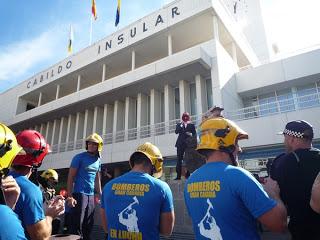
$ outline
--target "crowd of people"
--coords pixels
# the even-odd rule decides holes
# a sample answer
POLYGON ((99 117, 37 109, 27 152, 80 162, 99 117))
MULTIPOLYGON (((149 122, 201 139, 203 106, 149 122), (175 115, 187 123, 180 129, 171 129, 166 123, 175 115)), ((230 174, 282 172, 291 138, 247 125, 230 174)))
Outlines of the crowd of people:
MULTIPOLYGON (((25 130, 15 135, 5 124, 0 124, 0 173, 1 177, 0 206, 0 215, 4 224, 0 224, 0 239, 49 239, 51 235, 61 232, 61 215, 65 214, 65 231, 70 239, 90 239, 94 221, 94 212, 96 204, 101 204, 100 212, 103 228, 107 235, 106 239, 159 239, 160 235, 171 236, 174 227, 175 217, 172 191, 167 183, 159 179, 163 172, 163 157, 158 147, 149 142, 139 145, 129 158, 131 170, 123 175, 115 178, 105 168, 101 169, 101 153, 103 146, 103 140, 96 132, 87 137, 85 143, 85 151, 74 156, 70 165, 67 182, 67 190, 58 194, 55 190, 59 174, 53 169, 48 169, 36 178, 36 184, 30 180, 31 174, 36 173, 46 156, 50 151, 50 147, 43 136, 35 130, 25 130)), ((293 240, 308 239, 320 239, 320 161, 320 150, 313 147, 314 130, 310 123, 301 120, 288 122, 282 132, 286 152, 275 158, 269 167, 270 177, 262 184, 249 172, 239 166, 238 155, 242 151, 239 142, 249 138, 248 133, 222 115, 223 108, 213 107, 205 114, 197 130, 188 113, 183 113, 181 121, 175 126, 178 137, 176 144, 177 151, 176 180, 181 180, 183 164, 187 167, 184 195, 187 210, 192 220, 193 229, 196 239, 261 239, 257 227, 259 222, 270 231, 283 233, 289 231, 293 240)))

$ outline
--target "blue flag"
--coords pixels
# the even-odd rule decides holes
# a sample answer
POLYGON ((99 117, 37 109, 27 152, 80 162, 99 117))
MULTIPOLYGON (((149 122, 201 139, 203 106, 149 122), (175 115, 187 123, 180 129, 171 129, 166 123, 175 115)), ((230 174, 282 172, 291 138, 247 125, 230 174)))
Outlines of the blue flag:
POLYGON ((118 3, 116 15, 115 25, 116 27, 119 23, 120 19, 120 12, 121 0, 118 0, 118 3))

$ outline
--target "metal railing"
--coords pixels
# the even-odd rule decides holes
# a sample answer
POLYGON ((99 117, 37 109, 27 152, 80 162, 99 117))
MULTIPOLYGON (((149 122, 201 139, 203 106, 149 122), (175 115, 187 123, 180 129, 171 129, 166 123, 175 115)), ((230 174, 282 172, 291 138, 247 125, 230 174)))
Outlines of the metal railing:
MULTIPOLYGON (((315 107, 320 107, 320 93, 293 97, 278 101, 273 101, 268 103, 240 109, 233 111, 226 111, 224 115, 227 118, 236 121, 240 121, 254 118, 258 118, 303 109, 315 107)), ((134 140, 174 133, 176 125, 181 119, 175 119, 168 122, 163 122, 152 125, 141 126, 140 128, 133 128, 126 130, 116 131, 115 137, 113 133, 107 133, 102 136, 104 144, 110 144, 134 140)), ((82 149, 84 145, 85 139, 80 139, 75 142, 70 142, 52 145, 52 153, 55 153, 67 151, 71 151, 77 149, 82 149)), ((195 115, 191 117, 194 124, 198 125, 201 121, 203 113, 200 115, 195 115)))
POLYGON ((234 111, 230 111, 226 112, 225 117, 233 120, 237 121, 255 118, 261 117, 298 110, 308 108, 320 106, 320 93, 312 94, 294 97, 278 101, 273 101, 268 103, 244 108, 234 111))

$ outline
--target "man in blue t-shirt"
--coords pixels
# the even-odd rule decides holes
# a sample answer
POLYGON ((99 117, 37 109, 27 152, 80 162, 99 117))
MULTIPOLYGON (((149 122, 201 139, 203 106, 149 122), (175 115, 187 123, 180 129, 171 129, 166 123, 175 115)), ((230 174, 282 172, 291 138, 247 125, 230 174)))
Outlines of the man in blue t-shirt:
POLYGON ((188 180, 185 187, 184 195, 187 208, 192 219, 194 232, 197 239, 210 239, 219 240, 226 239, 249 240, 260 239, 257 230, 257 219, 271 231, 283 231, 286 227, 286 220, 287 216, 285 207, 281 201, 279 195, 279 188, 274 181, 270 180, 271 181, 268 185, 267 194, 262 187, 250 173, 238 166, 237 154, 241 151, 237 141, 243 139, 248 139, 248 134, 241 129, 233 122, 221 117, 210 119, 203 121, 199 128, 199 141, 197 151, 206 157, 206 164, 193 173, 188 180))
POLYGON ((131 155, 130 160, 131 171, 107 183, 103 190, 101 201, 101 216, 104 229, 108 234, 108 239, 150 239, 154 240, 159 239, 159 234, 167 235, 171 235, 174 223, 174 214, 172 193, 168 185, 164 182, 158 179, 162 173, 162 169, 163 159, 159 149, 151 143, 147 142, 138 147, 136 151, 131 155))
POLYGON ((67 191, 69 196, 67 201, 68 206, 71 207, 70 214, 70 226, 69 233, 79 235, 85 240, 90 239, 90 234, 92 230, 94 219, 95 200, 94 195, 96 193, 100 199, 101 193, 100 171, 101 167, 100 153, 102 150, 103 140, 98 134, 94 133, 86 138, 86 151, 76 155, 72 160, 67 181, 67 191))
POLYGON ((43 205, 43 200, 40 188, 30 181, 29 179, 33 171, 37 169, 41 164, 48 152, 50 147, 49 146, 42 135, 38 132, 34 130, 25 130, 17 134, 17 140, 19 144, 27 154, 23 155, 18 155, 14 158, 11 169, 12 169, 9 174, 13 176, 21 189, 21 193, 14 210, 19 217, 25 230, 26 236, 30 239, 46 239, 50 237, 52 229, 52 220, 64 212, 64 201, 62 197, 55 198, 47 207, 44 214, 43 205))

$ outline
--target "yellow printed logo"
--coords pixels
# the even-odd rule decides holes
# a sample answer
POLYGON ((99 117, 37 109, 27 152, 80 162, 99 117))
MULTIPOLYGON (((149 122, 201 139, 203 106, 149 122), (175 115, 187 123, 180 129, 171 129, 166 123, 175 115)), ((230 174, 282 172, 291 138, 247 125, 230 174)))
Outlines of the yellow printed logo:
POLYGON ((115 195, 120 195, 139 196, 144 196, 145 191, 146 192, 149 192, 150 188, 150 185, 148 184, 138 184, 120 183, 114 183, 112 186, 112 190, 113 190, 115 195))
POLYGON ((140 232, 132 232, 123 230, 111 229, 110 229, 109 233, 111 238, 119 239, 136 240, 142 240, 142 233, 140 232))
POLYGON ((191 199, 192 198, 215 198, 216 196, 216 192, 219 192, 221 188, 220 187, 220 181, 218 180, 214 181, 206 181, 190 183, 187 186, 187 191, 189 194, 191 199))

